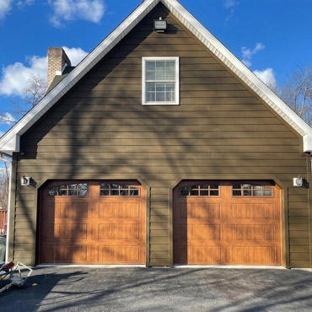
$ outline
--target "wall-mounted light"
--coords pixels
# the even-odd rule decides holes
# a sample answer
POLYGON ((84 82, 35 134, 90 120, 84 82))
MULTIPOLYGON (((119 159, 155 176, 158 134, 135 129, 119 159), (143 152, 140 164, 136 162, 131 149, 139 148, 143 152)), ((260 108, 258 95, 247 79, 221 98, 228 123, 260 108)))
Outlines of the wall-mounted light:
POLYGON ((158 20, 154 20, 154 30, 159 33, 162 33, 166 31, 167 29, 167 21, 162 19, 160 16, 158 20))
POLYGON ((304 181, 302 177, 298 176, 297 178, 293 178, 293 186, 296 187, 302 187, 304 183, 304 181))
POLYGON ((33 179, 30 177, 23 176, 20 181, 22 187, 23 186, 31 186, 33 183, 33 179))

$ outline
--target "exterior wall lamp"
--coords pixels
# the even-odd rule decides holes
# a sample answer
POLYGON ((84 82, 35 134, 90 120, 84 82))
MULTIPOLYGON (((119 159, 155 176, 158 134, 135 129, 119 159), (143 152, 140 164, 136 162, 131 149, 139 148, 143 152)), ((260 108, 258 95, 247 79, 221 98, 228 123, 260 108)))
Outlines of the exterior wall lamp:
POLYGON ((303 185, 303 178, 299 176, 295 178, 293 178, 293 186, 296 187, 302 187, 303 185))
POLYGON ((309 188, 310 186, 309 187, 309 182, 304 178, 303 178, 299 175, 298 177, 294 178, 293 179, 293 187, 309 188))
POLYGON ((34 184, 35 184, 33 179, 31 178, 33 177, 29 177, 23 176, 20 181, 21 186, 34 186, 34 184))
POLYGON ((167 21, 162 19, 160 16, 158 20, 154 20, 154 30, 159 33, 163 33, 166 32, 167 28, 167 21))

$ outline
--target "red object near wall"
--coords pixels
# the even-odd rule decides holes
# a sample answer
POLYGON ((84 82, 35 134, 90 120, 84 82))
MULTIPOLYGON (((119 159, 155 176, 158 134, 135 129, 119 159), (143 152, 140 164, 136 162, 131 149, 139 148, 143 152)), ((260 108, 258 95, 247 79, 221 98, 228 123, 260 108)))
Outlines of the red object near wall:
POLYGON ((0 208, 0 235, 3 235, 7 233, 7 210, 1 210, 0 208))

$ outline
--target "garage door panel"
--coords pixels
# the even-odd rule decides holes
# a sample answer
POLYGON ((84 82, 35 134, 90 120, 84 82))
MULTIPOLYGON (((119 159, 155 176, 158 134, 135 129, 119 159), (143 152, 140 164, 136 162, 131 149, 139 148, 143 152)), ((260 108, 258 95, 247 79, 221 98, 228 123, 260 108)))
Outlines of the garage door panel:
POLYGON ((186 217, 188 218, 205 219, 203 220, 220 219, 221 217, 221 207, 219 203, 213 203, 201 202, 198 200, 190 200, 187 205, 187 209, 186 217))
POLYGON ((266 187, 266 182, 242 183, 236 182, 234 188, 232 182, 214 182, 213 192, 209 192, 209 181, 185 182, 181 184, 183 188, 178 185, 174 190, 174 202, 173 213, 174 223, 173 230, 174 240, 173 244, 174 263, 197 264, 258 264, 277 265, 281 264, 281 227, 280 194, 279 189, 270 183, 266 187), (204 186, 206 191, 201 191, 204 186), (218 192, 216 184, 219 184, 218 192))
POLYGON ((187 219, 191 223, 193 218, 195 223, 200 222, 205 223, 212 220, 216 221, 221 219, 221 204, 219 203, 214 204, 202 203, 197 200, 188 200, 188 202, 182 204, 178 203, 174 212, 174 217, 177 222, 183 223, 187 219))
POLYGON ((137 246, 124 246, 116 245, 118 246, 110 245, 102 245, 104 246, 99 246, 99 258, 100 262, 112 263, 116 263, 116 261, 120 264, 135 264, 140 262, 141 260, 141 248, 137 246))
POLYGON ((62 223, 64 224, 59 224, 55 225, 55 229, 54 236, 55 239, 70 240, 78 241, 87 239, 88 237, 88 224, 86 223, 62 223))
POLYGON ((113 225, 99 225, 99 240, 127 240, 132 241, 137 240, 138 242, 141 238, 141 235, 142 229, 140 225, 136 224, 122 224, 120 225, 117 224, 113 225))
POLYGON ((274 265, 280 261, 280 259, 277 259, 277 254, 278 254, 276 246, 263 246, 259 247, 245 246, 235 246, 231 248, 231 257, 230 262, 234 264, 251 263, 261 265, 274 265))
POLYGON ((227 226, 224 226, 224 235, 223 239, 229 241, 252 241, 256 244, 257 241, 276 241, 276 230, 274 226, 264 225, 231 225, 227 226))
POLYGON ((99 218, 105 218, 103 219, 112 218, 120 218, 133 219, 137 219, 141 218, 142 214, 141 209, 141 204, 137 202, 124 203, 116 202, 111 202, 105 201, 99 204, 98 215, 99 218))
POLYGON ((208 224, 203 224, 205 225, 199 224, 189 224, 187 232, 187 236, 189 240, 194 240, 203 239, 207 241, 211 240, 216 241, 221 240, 221 227, 220 225, 208 224))
POLYGON ((253 202, 254 203, 239 203, 231 204, 231 218, 234 219, 248 219, 248 220, 252 219, 256 221, 258 219, 273 220, 271 219, 275 220, 280 218, 277 207, 276 207, 275 203, 269 203, 269 204, 253 202))
POLYGON ((83 246, 75 245, 77 246, 69 245, 56 244, 54 247, 55 249, 55 256, 56 262, 61 263, 67 263, 71 262, 78 263, 83 263, 87 262, 88 258, 88 246, 83 246))
POLYGON ((39 263, 85 263, 144 264, 146 260, 145 208, 146 204, 145 197, 145 190, 135 181, 128 181, 124 183, 95 181, 81 182, 53 181, 40 191, 40 218, 39 263), (134 182, 134 187, 127 185, 134 182))
POLYGON ((55 207, 55 218, 64 219, 74 219, 76 220, 88 218, 88 214, 89 208, 87 203, 83 203, 74 201, 68 201, 60 198, 60 202, 56 202, 55 207))
POLYGON ((200 264, 208 264, 206 263, 213 264, 218 264, 220 263, 222 258, 221 259, 222 248, 219 246, 204 246, 200 245, 198 246, 194 245, 196 246, 189 246, 188 259, 189 263, 200 264))

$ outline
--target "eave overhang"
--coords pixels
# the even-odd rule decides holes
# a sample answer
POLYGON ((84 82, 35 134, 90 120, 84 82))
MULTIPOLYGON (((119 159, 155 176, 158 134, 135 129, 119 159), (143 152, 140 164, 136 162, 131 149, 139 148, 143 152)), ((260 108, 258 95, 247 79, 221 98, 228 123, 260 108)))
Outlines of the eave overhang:
POLYGON ((111 50, 159 3, 163 3, 174 16, 196 37, 226 66, 238 77, 260 98, 294 129, 303 139, 303 152, 312 152, 312 128, 307 124, 239 60, 218 40, 189 12, 176 0, 145 0, 107 37, 71 72, 31 110, 14 126, 0 138, 0 152, 11 155, 15 152, 20 152, 20 137, 32 126, 56 103, 111 50))

